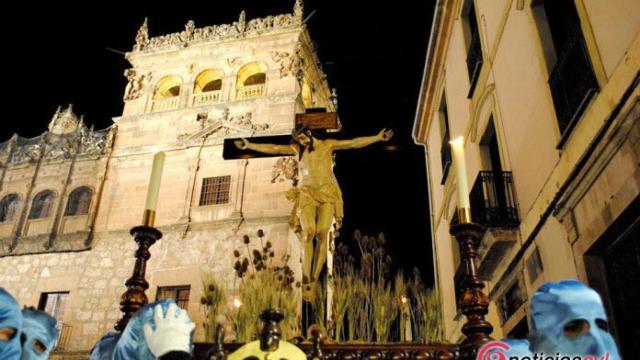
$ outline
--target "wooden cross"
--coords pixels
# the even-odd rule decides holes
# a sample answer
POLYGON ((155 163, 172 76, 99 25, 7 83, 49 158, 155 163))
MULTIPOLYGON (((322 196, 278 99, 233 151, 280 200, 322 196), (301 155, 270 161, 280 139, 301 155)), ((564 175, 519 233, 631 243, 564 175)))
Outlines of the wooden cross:
MULTIPOLYGON (((340 130, 340 124, 336 112, 327 112, 322 108, 317 109, 307 109, 307 112, 303 114, 296 114, 295 119, 295 125, 306 125, 312 129, 317 130, 340 130)), ((251 150, 243 150, 239 149, 234 145, 234 141, 239 140, 238 138, 229 138, 224 140, 223 157, 225 160, 258 158, 265 157, 284 156, 282 155, 272 155, 261 153, 251 150)), ((273 136, 254 137, 250 138, 252 143, 263 143, 280 144, 285 145, 290 143, 291 139, 291 135, 279 135, 273 136)))

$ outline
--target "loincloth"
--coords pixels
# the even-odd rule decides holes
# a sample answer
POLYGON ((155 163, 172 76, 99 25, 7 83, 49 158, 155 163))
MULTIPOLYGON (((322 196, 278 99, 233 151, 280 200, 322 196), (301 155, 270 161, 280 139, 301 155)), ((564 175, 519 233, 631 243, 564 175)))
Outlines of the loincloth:
POLYGON ((300 215, 301 211, 309 207, 316 208, 323 204, 329 204, 333 205, 334 212, 335 226, 336 231, 341 227, 344 214, 343 200, 341 191, 338 185, 333 183, 329 183, 318 187, 302 186, 290 189, 286 195, 287 199, 294 203, 289 224, 293 228, 295 232, 301 232, 300 219, 300 215))

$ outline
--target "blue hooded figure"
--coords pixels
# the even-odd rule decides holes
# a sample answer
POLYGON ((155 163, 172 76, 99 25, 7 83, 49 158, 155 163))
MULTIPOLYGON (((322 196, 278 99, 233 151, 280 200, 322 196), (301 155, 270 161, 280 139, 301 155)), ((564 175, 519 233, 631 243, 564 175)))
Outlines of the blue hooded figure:
POLYGON ((609 360, 621 360, 616 344, 608 330, 607 318, 601 298, 596 291, 576 280, 564 280, 557 283, 546 283, 539 288, 533 296, 531 303, 532 319, 532 332, 531 345, 533 352, 551 355, 558 353, 565 356, 588 355, 602 357, 609 353, 609 360))
POLYGON ((510 359, 512 357, 517 357, 521 359, 526 356, 531 357, 533 356, 533 352, 531 351, 529 342, 525 339, 505 339, 501 341, 505 343, 509 346, 509 349, 505 351, 506 359, 510 359))
POLYGON ((20 359, 21 353, 21 349, 20 336, 22 320, 22 313, 18 304, 14 298, 4 289, 0 287, 0 359, 15 360, 20 359))
POLYGON ((50 353, 55 345, 58 338, 58 330, 56 327, 57 323, 56 319, 45 312, 31 308, 24 308, 22 311, 23 318, 21 335, 22 347, 22 360, 44 360, 48 359, 50 353))
POLYGON ((113 355, 113 360, 155 360, 155 357, 149 348, 146 342, 143 327, 148 324, 155 328, 154 309, 155 305, 161 305, 163 313, 165 316, 170 305, 176 306, 174 300, 162 300, 147 305, 136 312, 129 321, 116 345, 113 355))
POLYGON ((98 341, 92 350, 90 354, 90 360, 112 360, 115 348, 118 341, 122 333, 116 332, 109 332, 98 341))

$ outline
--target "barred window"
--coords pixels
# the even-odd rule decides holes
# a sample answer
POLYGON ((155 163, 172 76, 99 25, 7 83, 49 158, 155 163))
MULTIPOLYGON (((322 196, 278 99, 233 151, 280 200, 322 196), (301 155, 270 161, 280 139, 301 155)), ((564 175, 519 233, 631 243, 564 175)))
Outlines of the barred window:
POLYGON ((45 218, 49 216, 51 212, 55 198, 54 191, 46 190, 39 193, 34 197, 29 215, 29 219, 34 219, 45 218))
POLYGON ((88 214, 91 202, 92 195, 92 191, 89 187, 83 186, 73 190, 70 194, 68 199, 67 206, 65 212, 65 216, 82 215, 88 214))
POLYGON ((19 198, 17 194, 7 194, 0 202, 0 222, 6 222, 11 221, 14 219, 18 209, 19 202, 19 198))
POLYGON ((180 286, 158 287, 156 301, 169 299, 174 300, 177 305, 181 308, 186 310, 188 306, 190 291, 190 285, 180 286))
POLYGON ((203 177, 199 205, 202 206, 206 205, 225 204, 229 203, 230 191, 231 175, 224 176, 204 178, 203 177))
POLYGON ((53 292, 41 293, 39 302, 38 309, 47 313, 56 319, 56 328, 58 331, 58 336, 54 348, 65 349, 69 343, 71 332, 71 327, 68 323, 64 323, 63 321, 65 314, 66 306, 68 302, 69 292, 65 291, 66 292, 53 292))

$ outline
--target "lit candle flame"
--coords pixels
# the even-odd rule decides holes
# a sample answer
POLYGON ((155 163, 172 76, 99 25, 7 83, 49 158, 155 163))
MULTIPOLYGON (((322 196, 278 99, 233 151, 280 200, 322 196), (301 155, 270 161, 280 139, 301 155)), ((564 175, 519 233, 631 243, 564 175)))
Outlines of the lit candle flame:
POLYGON ((238 298, 234 298, 233 303, 234 307, 238 308, 241 307, 242 303, 238 298))

